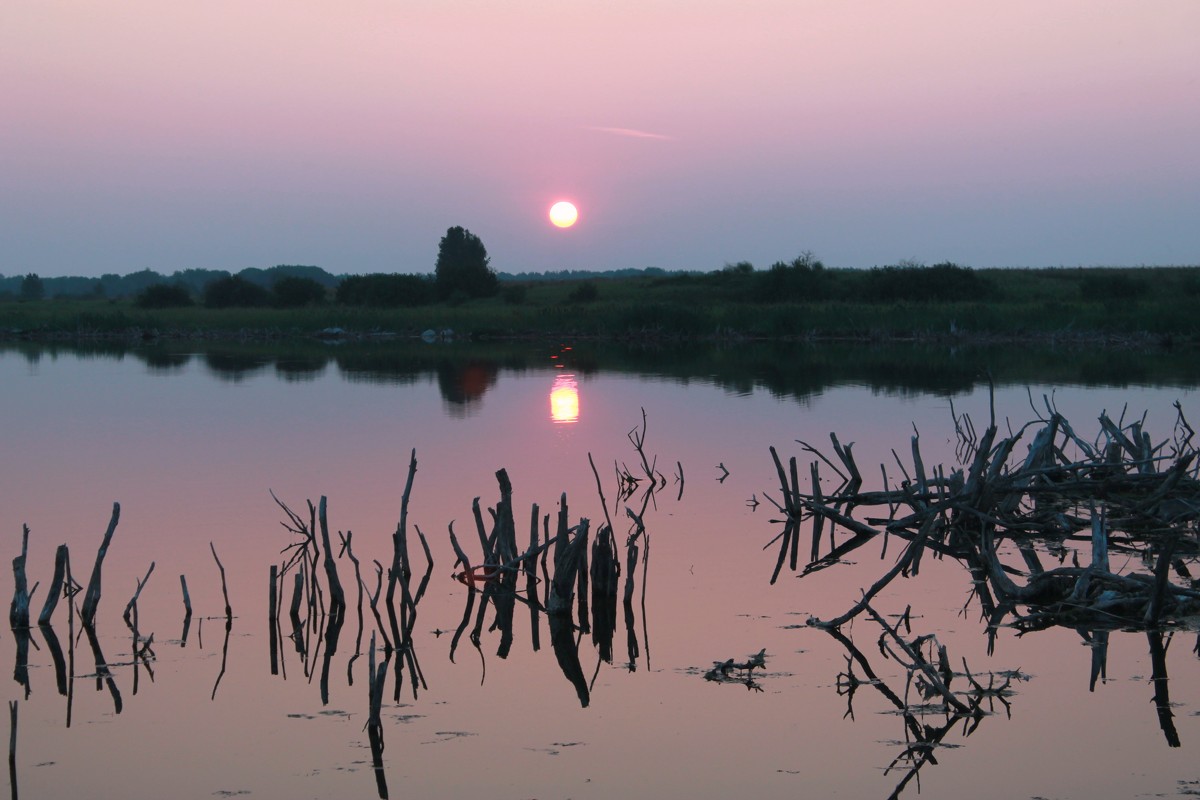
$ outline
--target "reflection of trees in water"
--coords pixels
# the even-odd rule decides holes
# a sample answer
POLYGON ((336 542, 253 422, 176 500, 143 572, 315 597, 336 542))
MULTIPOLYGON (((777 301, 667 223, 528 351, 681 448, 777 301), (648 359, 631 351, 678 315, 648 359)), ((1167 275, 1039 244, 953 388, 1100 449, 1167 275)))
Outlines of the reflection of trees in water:
POLYGON ((143 361, 151 373, 164 375, 182 371, 192 358, 192 353, 175 351, 159 348, 133 351, 133 355, 143 361))
POLYGON ((211 373, 220 380, 231 382, 239 382, 255 374, 263 372, 268 368, 270 362, 257 354, 249 354, 232 351, 210 351, 203 354, 203 361, 211 373))
MULTIPOLYGON (((317 376, 331 360, 346 380, 410 385, 433 374, 451 411, 471 408, 495 382, 501 372, 521 373, 531 369, 544 369, 551 361, 582 377, 603 372, 643 375, 684 381, 702 380, 743 395, 761 389, 778 396, 806 400, 838 386, 859 385, 886 394, 932 393, 942 395, 964 393, 984 384, 985 369, 999 386, 1039 383, 1093 386, 1136 385, 1200 386, 1200 362, 1185 350, 1155 350, 1042 345, 1008 346, 954 343, 897 345, 830 342, 585 342, 561 347, 508 342, 460 342, 434 345, 412 342, 345 342, 332 349, 327 343, 288 342, 188 343, 188 349, 201 354, 208 367, 222 380, 240 380, 271 363, 282 380, 302 380, 317 376)), ((0 344, 0 352, 16 352, 33 365, 43 357, 120 358, 131 352, 160 374, 170 374, 185 363, 171 345, 132 346, 118 341, 71 344, 16 342, 0 344)))
POLYGON ((291 356, 284 358, 280 358, 275 363, 275 374, 286 382, 293 383, 312 381, 321 376, 325 371, 328 361, 326 357, 308 356, 291 356))
POLYGON ((471 359, 464 362, 452 361, 439 362, 436 369, 438 387, 450 413, 455 416, 465 416, 471 413, 481 398, 496 382, 500 370, 494 362, 471 359))

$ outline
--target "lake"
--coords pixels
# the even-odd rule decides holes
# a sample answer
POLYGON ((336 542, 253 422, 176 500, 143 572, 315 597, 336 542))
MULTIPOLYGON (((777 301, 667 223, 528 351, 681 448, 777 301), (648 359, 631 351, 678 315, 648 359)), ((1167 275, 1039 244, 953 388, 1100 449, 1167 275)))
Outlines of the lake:
MULTIPOLYGON (((996 688, 975 718, 953 722, 933 703, 905 717, 891 698, 917 705, 918 684, 879 644, 881 626, 862 616, 841 630, 857 651, 805 620, 838 616, 895 563, 900 546, 870 543, 836 565, 804 576, 786 566, 773 586, 782 497, 770 447, 809 476, 810 445, 832 458, 831 432, 852 448, 867 485, 899 480, 916 430, 926 465, 957 466, 954 413, 987 424, 991 375, 998 426, 1017 428, 1053 404, 1086 440, 1099 436, 1098 415, 1140 419, 1156 441, 1173 435, 1175 404, 1197 421, 1200 368, 1191 354, 1013 348, 748 345, 453 344, 207 345, 179 342, 143 347, 0 344, 4 456, 0 463, 0 522, 8 558, 21 556, 23 524, 29 527, 26 563, 35 619, 46 598, 59 545, 68 544, 73 577, 86 587, 116 501, 121 511, 106 557, 93 637, 61 601, 49 627, 0 637, 0 657, 15 667, 5 693, 18 718, 11 783, 23 797, 492 798, 730 797, 1125 798, 1200 794, 1200 666, 1195 630, 1098 632, 1059 626, 1026 634, 1001 626, 991 642, 972 596, 973 577, 954 559, 926 558, 917 577, 892 581, 871 603, 888 620, 909 609, 911 636, 934 634, 956 669, 996 688), (270 624, 271 573, 298 551, 280 500, 305 520, 324 496, 334 556, 346 531, 368 595, 377 591, 376 561, 387 568, 414 452, 407 522, 414 592, 427 567, 417 531, 427 540, 432 563, 405 649, 386 662, 379 718, 382 749, 370 742, 370 642, 393 634, 358 600, 354 566, 344 550, 334 562, 350 604, 334 648, 324 638, 326 594, 290 621, 293 569, 279 583, 279 626, 270 624), (476 567, 483 556, 472 502, 489 532, 501 497, 499 469, 510 479, 517 542, 527 548, 531 526, 553 535, 563 495, 571 527, 587 518, 592 536, 610 518, 621 572, 616 602, 553 628, 544 611, 545 572, 507 593, 459 579, 450 530, 476 567), (726 668, 726 680, 706 680, 715 663, 744 664, 764 650, 761 669, 726 668), (136 604, 137 639, 122 615, 153 564, 136 604), (1098 679, 1091 674, 1101 643, 1107 655, 1098 679), (629 534, 638 548, 635 569, 627 569, 629 534), (194 613, 185 623, 182 575, 194 613), (1154 700, 1170 687, 1166 719, 1154 700), (222 570, 233 616, 227 625, 222 570)), ((1048 562, 1069 563, 1078 543, 1068 541, 1040 554, 1048 562)), ((1115 553, 1113 571, 1141 566, 1115 553)), ((15 575, 6 571, 2 591, 12 597, 15 575)))

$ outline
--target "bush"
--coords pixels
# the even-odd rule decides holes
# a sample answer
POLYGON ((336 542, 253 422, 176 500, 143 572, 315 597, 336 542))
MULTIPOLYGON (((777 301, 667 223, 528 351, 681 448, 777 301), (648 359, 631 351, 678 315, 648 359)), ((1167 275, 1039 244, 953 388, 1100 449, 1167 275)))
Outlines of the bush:
POLYGON ((777 262, 766 272, 755 276, 756 280, 754 296, 760 302, 810 302, 828 299, 831 294, 831 281, 822 262, 806 251, 790 263, 777 262))
POLYGON ((187 287, 180 284, 173 284, 161 283, 147 287, 134 296, 134 305, 139 308, 146 309, 159 309, 189 307, 193 305, 193 300, 187 287))
POLYGON ((232 276, 215 280, 207 284, 204 291, 204 306, 210 308, 245 307, 265 307, 271 305, 272 296, 269 290, 238 276, 232 276))
POLYGON ((862 299, 874 302, 917 301, 955 302, 985 300, 993 294, 992 284, 972 270, 949 262, 945 262, 928 267, 909 263, 872 269, 863 277, 861 293, 862 299))
POLYGON ((309 278, 290 276, 282 278, 275 282, 272 290, 274 294, 274 304, 281 308, 297 308, 312 305, 318 305, 324 302, 326 298, 326 291, 324 286, 315 280, 309 278))
POLYGON ((411 307, 432 303, 436 297, 435 287, 431 279, 424 276, 404 274, 371 274, 367 275, 346 277, 338 286, 336 292, 336 302, 346 305, 384 308, 411 307))

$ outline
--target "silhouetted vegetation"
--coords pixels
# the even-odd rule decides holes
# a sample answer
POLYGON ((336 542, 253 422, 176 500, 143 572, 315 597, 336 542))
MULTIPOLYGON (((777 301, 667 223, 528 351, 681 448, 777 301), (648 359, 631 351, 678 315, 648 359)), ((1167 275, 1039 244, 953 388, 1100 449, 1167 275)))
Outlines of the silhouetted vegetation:
POLYGON ((134 299, 134 305, 139 308, 146 309, 160 309, 189 307, 194 304, 188 288, 182 285, 161 283, 148 287, 137 294, 134 299))
POLYGON ((457 295, 464 295, 469 298, 488 297, 496 294, 498 287, 498 278, 490 266, 490 259, 481 239, 460 225, 448 229, 446 235, 441 239, 435 269, 435 280, 439 296, 447 300, 457 295))
POLYGON ((372 274, 345 277, 336 289, 336 301, 342 305, 381 308, 413 307, 429 304, 436 299, 436 289, 431 279, 425 276, 401 274, 372 274))
POLYGON ((994 292, 991 285, 973 270, 948 262, 929 267, 913 264, 904 264, 871 269, 867 274, 862 289, 863 298, 872 302, 919 301, 972 301, 986 299, 994 292))
MULTIPOLYGON (((1200 315, 1195 314, 1195 299, 1200 293, 1200 267, 977 270, 948 262, 927 266, 910 262, 867 270, 831 269, 808 252, 760 271, 744 260, 707 273, 633 269, 627 278, 580 271, 581 278, 496 281, 481 241, 464 228, 451 228, 443 241, 443 283, 433 274, 370 274, 336 278, 315 267, 276 267, 220 276, 199 289, 150 271, 91 279, 93 292, 70 299, 50 291, 57 279, 43 279, 45 301, 14 302, 27 275, 0 279, 0 335, 110 336, 123 334, 174 336, 226 332, 301 336, 336 327, 350 336, 366 333, 418 337, 424 330, 454 329, 458 338, 553 336, 842 340, 935 339, 1116 339, 1174 346, 1200 339, 1200 315), (136 285, 157 276, 150 284, 184 285, 204 302, 196 307, 146 306, 113 296, 114 287, 136 285), (295 272, 325 275, 320 281, 295 272), (451 264, 474 266, 458 273, 451 264), (483 288, 471 288, 472 273, 483 288)), ((192 281, 215 273, 189 269, 192 281)))
POLYGON ((595 283, 591 281, 585 281, 573 289, 567 296, 567 300, 572 303, 588 303, 597 300, 599 296, 599 291, 595 283))
POLYGON ((269 290, 238 276, 232 276, 213 281, 206 286, 204 292, 204 305, 208 308, 215 309, 235 307, 252 308, 266 307, 272 304, 272 296, 269 290))
POLYGON ((311 305, 318 305, 326 301, 326 288, 314 279, 294 276, 289 276, 278 279, 272 288, 274 296, 274 304, 281 308, 298 308, 311 305))
POLYGON ((507 304, 512 305, 520 305, 526 302, 528 294, 528 287, 522 284, 507 285, 503 287, 500 292, 502 300, 507 304))
POLYGON ((1147 282, 1123 272, 1087 274, 1080 279, 1079 290, 1083 298, 1101 300, 1128 300, 1141 297, 1147 294, 1150 288, 1147 282))
POLYGON ((40 277, 34 273, 29 273, 21 281, 19 298, 23 301, 32 301, 41 300, 44 295, 44 285, 40 277))
POLYGON ((833 285, 822 262, 813 257, 811 253, 804 253, 790 263, 776 262, 765 275, 757 278, 757 286, 756 299, 762 302, 772 302, 793 301, 812 302, 830 299, 833 293, 833 285))

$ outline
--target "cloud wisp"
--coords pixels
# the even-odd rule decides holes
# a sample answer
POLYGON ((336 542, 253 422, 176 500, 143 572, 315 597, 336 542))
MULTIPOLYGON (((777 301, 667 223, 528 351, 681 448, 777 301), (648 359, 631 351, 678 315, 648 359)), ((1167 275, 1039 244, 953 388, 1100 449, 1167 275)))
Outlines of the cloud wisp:
POLYGON ((627 128, 617 127, 590 126, 586 129, 609 134, 633 138, 669 141, 674 141, 676 138, 668 135, 627 128))

